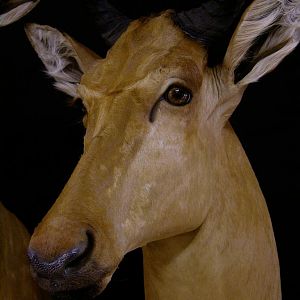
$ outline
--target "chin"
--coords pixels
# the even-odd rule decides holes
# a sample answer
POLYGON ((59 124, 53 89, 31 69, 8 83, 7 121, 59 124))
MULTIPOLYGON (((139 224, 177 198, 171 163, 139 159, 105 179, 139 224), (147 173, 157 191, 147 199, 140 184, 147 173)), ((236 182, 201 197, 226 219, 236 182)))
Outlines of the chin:
POLYGON ((51 294, 53 298, 53 299, 60 300, 88 300, 93 299, 104 291, 106 287, 111 280, 112 275, 109 275, 102 279, 100 283, 96 283, 88 285, 88 286, 75 289, 57 291, 51 294))
POLYGON ((113 268, 113 270, 105 271, 102 269, 94 268, 90 268, 87 270, 83 270, 83 268, 79 271, 70 273, 66 272, 60 276, 53 276, 52 274, 44 277, 43 276, 39 276, 32 270, 32 274, 35 279, 41 288, 48 292, 54 299, 61 300, 86 300, 93 299, 97 296, 102 293, 108 284, 111 280, 113 274, 116 268, 113 268))

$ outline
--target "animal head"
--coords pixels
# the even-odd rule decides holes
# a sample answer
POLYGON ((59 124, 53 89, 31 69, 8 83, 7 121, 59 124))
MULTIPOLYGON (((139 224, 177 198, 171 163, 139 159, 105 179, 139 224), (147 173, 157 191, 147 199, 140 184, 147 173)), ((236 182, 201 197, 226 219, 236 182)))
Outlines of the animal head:
MULTIPOLYGON (((230 164, 226 155, 228 120, 238 104, 247 85, 273 69, 295 48, 299 41, 299 1, 262 1, 256 0, 248 7, 237 26, 228 46, 223 62, 213 67, 208 64, 208 53, 206 45, 193 39, 177 25, 184 16, 168 12, 152 18, 133 21, 115 42, 105 58, 101 58, 68 36, 50 27, 32 24, 27 26, 26 31, 31 42, 50 74, 56 81, 56 87, 74 97, 81 98, 87 111, 85 118, 86 134, 84 140, 84 152, 71 177, 56 202, 36 229, 30 243, 29 256, 34 274, 42 287, 53 293, 72 292, 94 295, 103 290, 125 254, 150 242, 170 237, 194 230, 200 226, 217 199, 218 182, 224 177, 230 164)), ((123 19, 122 24, 130 23, 123 19)))

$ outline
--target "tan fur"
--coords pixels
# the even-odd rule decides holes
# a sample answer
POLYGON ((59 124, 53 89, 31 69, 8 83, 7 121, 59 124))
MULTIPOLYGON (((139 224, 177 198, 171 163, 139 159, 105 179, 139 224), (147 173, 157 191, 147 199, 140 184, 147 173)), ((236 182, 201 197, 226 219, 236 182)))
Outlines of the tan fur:
MULTIPOLYGON (((126 253, 138 247, 143 247, 146 299, 239 299, 281 299, 278 257, 270 219, 264 199, 254 174, 240 143, 229 124, 228 119, 242 97, 246 84, 233 82, 233 72, 237 58, 227 58, 232 49, 237 49, 236 38, 232 39, 224 64, 211 69, 206 65, 207 55, 205 49, 185 36, 171 21, 169 12, 152 19, 133 22, 109 52, 106 58, 89 63, 78 88, 78 95, 83 101, 87 111, 84 152, 68 183, 54 205, 34 233, 29 246, 45 260, 50 262, 85 240, 87 231, 92 231, 95 239, 94 248, 88 263, 106 272, 106 276, 96 279, 102 289, 106 286, 118 264, 126 253), (160 103, 153 123, 149 122, 149 114, 154 105, 170 85, 175 83, 184 85, 192 91, 193 99, 190 104, 182 107, 172 106, 164 101, 160 103)), ((35 36, 35 28, 44 29, 33 24, 27 32, 31 36, 35 36)), ((51 291, 58 291, 48 286, 49 282, 40 280, 40 284, 51 291)), ((80 60, 88 54, 84 50, 77 53, 80 60)), ((34 45, 37 50, 42 40, 36 39, 34 45)), ((284 55, 275 56, 278 64, 284 55)), ((242 22, 237 31, 243 30, 242 22)), ((44 27, 46 35, 49 27, 44 27)))
POLYGON ((26 253, 30 238, 29 234, 25 228, 17 218, 7 210, 0 202, 0 280, 0 299, 11 300, 36 300, 47 299, 42 296, 40 290, 32 278, 30 273, 28 259, 27 261, 26 253))

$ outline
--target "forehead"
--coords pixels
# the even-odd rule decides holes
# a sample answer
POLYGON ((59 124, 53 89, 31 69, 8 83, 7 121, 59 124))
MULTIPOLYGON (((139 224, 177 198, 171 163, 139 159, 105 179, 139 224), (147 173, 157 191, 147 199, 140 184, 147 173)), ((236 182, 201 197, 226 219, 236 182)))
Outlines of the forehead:
POLYGON ((158 17, 134 21, 116 43, 108 53, 106 58, 98 62, 83 78, 82 83, 92 89, 107 92, 110 90, 117 90, 133 84, 154 72, 165 73, 175 72, 200 73, 203 66, 203 62, 206 58, 206 53, 202 47, 194 41, 190 39, 174 24, 168 12, 158 17))

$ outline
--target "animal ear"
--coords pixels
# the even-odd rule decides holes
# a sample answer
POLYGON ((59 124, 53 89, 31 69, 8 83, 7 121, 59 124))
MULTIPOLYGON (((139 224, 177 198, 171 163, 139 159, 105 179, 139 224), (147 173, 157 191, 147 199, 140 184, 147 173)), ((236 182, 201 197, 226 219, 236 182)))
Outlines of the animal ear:
POLYGON ((271 1, 265 0, 255 0, 248 8, 243 15, 239 24, 236 29, 230 42, 224 60, 224 67, 229 70, 235 83, 242 86, 256 81, 264 75, 274 69, 297 45, 300 39, 300 4, 299 0, 275 0, 271 1))
POLYGON ((60 32, 52 27, 35 24, 28 24, 25 28, 26 33, 32 45, 45 66, 48 74, 54 78, 56 82, 55 85, 58 89, 74 97, 77 97, 77 86, 82 76, 100 57, 90 50, 67 35, 60 32))
POLYGON ((7 1, 7 3, 1 5, 2 10, 5 12, 0 14, 0 27, 8 25, 18 20, 25 15, 31 11, 40 1, 41 0, 36 0, 32 1, 7 1))

